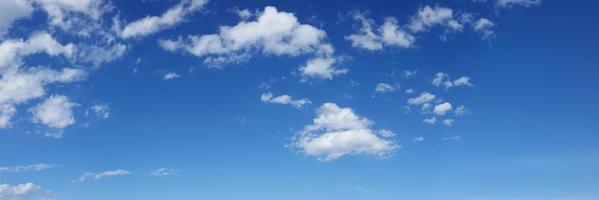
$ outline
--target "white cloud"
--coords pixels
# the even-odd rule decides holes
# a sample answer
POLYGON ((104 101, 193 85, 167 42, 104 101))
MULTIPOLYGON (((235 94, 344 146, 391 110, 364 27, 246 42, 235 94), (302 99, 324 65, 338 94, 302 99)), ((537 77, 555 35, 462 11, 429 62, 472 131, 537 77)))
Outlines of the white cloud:
POLYGON ((91 173, 89 172, 85 173, 81 176, 75 181, 73 182, 83 182, 89 179, 90 178, 97 179, 95 180, 101 179, 106 177, 119 176, 128 175, 132 173, 128 171, 121 169, 114 169, 116 170, 111 170, 98 173, 91 173))
POLYGON ((30 194, 36 190, 40 188, 40 187, 33 183, 26 183, 22 184, 14 185, 4 184, 0 184, 0 199, 5 200, 16 200, 20 199, 25 196, 30 194))
POLYGON ((491 21, 489 19, 483 18, 481 18, 474 22, 472 26, 473 26, 474 31, 480 33, 483 39, 489 39, 493 38, 494 34, 493 27, 495 27, 495 24, 491 21))
POLYGON ((455 121, 454 119, 445 119, 444 121, 443 119, 443 124, 447 126, 452 126, 455 121))
POLYGON ((417 142, 421 142, 424 141, 424 137, 420 136, 421 137, 417 137, 413 138, 413 141, 417 142))
POLYGON ((418 105, 426 103, 431 101, 435 99, 436 97, 436 96, 432 94, 427 92, 422 92, 420 96, 408 99, 408 104, 414 105, 418 105))
POLYGON ((396 135, 393 131, 389 130, 383 129, 382 130, 378 130, 377 133, 381 136, 386 138, 390 138, 395 136, 396 135))
POLYGON ((401 27, 398 24, 396 19, 391 17, 385 18, 383 25, 373 31, 375 25, 374 20, 366 18, 362 13, 356 12, 353 16, 354 20, 359 21, 361 26, 357 33, 346 36, 345 39, 352 42, 352 46, 369 50, 379 50, 383 48, 383 46, 395 46, 405 48, 410 48, 415 41, 415 37, 408 33, 401 27))
POLYGON ((178 73, 172 72, 167 72, 169 73, 165 73, 163 76, 163 80, 169 80, 173 79, 180 78, 180 75, 176 74, 178 73))
POLYGON ((383 158, 391 153, 397 147, 392 140, 379 137, 374 130, 371 129, 372 122, 368 119, 357 115, 351 108, 341 108, 333 103, 324 103, 317 111, 317 115, 312 124, 306 126, 302 132, 295 136, 292 146, 302 150, 307 156, 314 156, 326 161, 335 160, 345 155, 361 154, 368 155, 374 155, 383 158))
POLYGON ((153 171, 149 174, 151 175, 154 176, 167 176, 172 175, 178 172, 178 170, 167 168, 160 168, 153 171))
POLYGON ((323 58, 315 58, 308 60, 306 64, 300 67, 299 70, 303 77, 308 77, 324 79, 331 79, 335 76, 344 74, 349 71, 346 69, 340 69, 332 65, 336 62, 336 58, 328 57, 323 58))
POLYGON ((110 106, 107 104, 96 104, 90 107, 91 111, 93 111, 94 114, 102 119, 106 119, 110 117, 110 106))
POLYGON ((330 79, 334 76, 346 73, 346 69, 338 69, 332 66, 338 60, 333 56, 334 52, 333 46, 325 42, 326 32, 310 25, 300 23, 293 13, 279 11, 274 7, 268 6, 257 16, 255 21, 242 21, 234 26, 221 26, 218 34, 194 35, 174 40, 160 40, 160 44, 163 49, 170 51, 177 51, 181 50, 199 57, 206 57, 204 62, 215 67, 229 63, 237 63, 247 61, 253 54, 260 53, 267 55, 288 56, 296 56, 308 54, 315 56, 299 69, 303 77, 330 79))
POLYGON ((37 164, 26 165, 10 166, 0 166, 0 173, 16 173, 30 171, 39 171, 47 169, 53 168, 56 166, 52 164, 43 163, 39 163, 37 164))
POLYGON ((449 80, 449 76, 447 73, 439 72, 435 74, 435 78, 432 80, 432 84, 438 87, 441 86, 445 87, 445 89, 448 89, 454 87, 466 86, 470 86, 470 87, 474 86, 470 81, 470 77, 466 76, 463 76, 453 81, 449 80))
POLYGON ((0 4, 0 38, 9 31, 12 26, 12 23, 20 19, 25 18, 30 16, 33 11, 33 7, 29 1, 23 0, 3 0, 0 4))
POLYGON ((443 137, 444 142, 445 141, 452 140, 460 140, 461 138, 461 136, 451 136, 447 137, 443 137))
POLYGON ((447 112, 452 110, 452 106, 449 102, 446 102, 439 104, 434 107, 433 112, 437 115, 445 115, 447 112))
POLYGON ((384 83, 378 83, 375 88, 375 91, 379 93, 385 93, 392 92, 396 90, 396 88, 388 84, 384 83))
POLYGON ((310 100, 306 98, 300 99, 293 99, 293 97, 288 95, 284 95, 276 96, 276 97, 270 92, 262 94, 260 98, 262 102, 268 103, 283 104, 291 105, 295 107, 296 108, 301 108, 308 104, 312 104, 310 100))
POLYGON ((11 119, 14 115, 16 112, 16 108, 15 110, 14 106, 6 104, 2 104, 1 106, 0 104, 0 128, 6 128, 10 126, 11 124, 11 119))
POLYGON ((402 78, 409 79, 414 78, 418 71, 416 70, 405 70, 402 74, 402 78))
POLYGON ((64 30, 68 30, 76 26, 80 25, 84 23, 89 25, 89 20, 84 20, 75 16, 82 14, 88 17, 93 20, 99 20, 103 14, 111 9, 110 5, 102 0, 32 0, 35 2, 48 14, 49 18, 49 23, 50 25, 59 27, 64 30))
POLYGON ((406 89, 405 92, 407 94, 411 94, 415 92, 413 88, 408 88, 410 89, 406 89))
POLYGON ((61 129, 76 123, 71 108, 77 105, 69 101, 68 97, 61 95, 53 95, 48 98, 43 102, 39 104, 30 110, 34 116, 33 121, 37 123, 41 123, 55 129, 61 129))
POLYGON ((130 23, 125 26, 120 34, 121 38, 132 38, 146 36, 174 26, 180 23, 184 20, 186 16, 193 12, 201 9, 207 2, 206 0, 184 0, 180 2, 180 3, 166 11, 162 16, 147 16, 144 18, 134 21, 130 23))
POLYGON ((529 7, 533 6, 538 5, 541 3, 541 0, 497 0, 496 3, 497 6, 502 7, 513 7, 518 6, 529 7))
POLYGON ((418 10, 418 13, 412 17, 410 24, 408 26, 412 32, 418 32, 425 31, 429 28, 439 25, 450 29, 454 31, 461 31, 464 26, 454 18, 453 10, 450 8, 436 6, 432 7, 428 5, 418 10))
POLYGON ((431 118, 427 118, 423 120, 423 123, 431 124, 431 125, 436 123, 437 120, 436 117, 429 117, 431 118))
POLYGON ((470 112, 470 110, 463 105, 459 106, 458 108, 456 108, 454 112, 456 116, 460 116, 465 114, 469 114, 470 112))

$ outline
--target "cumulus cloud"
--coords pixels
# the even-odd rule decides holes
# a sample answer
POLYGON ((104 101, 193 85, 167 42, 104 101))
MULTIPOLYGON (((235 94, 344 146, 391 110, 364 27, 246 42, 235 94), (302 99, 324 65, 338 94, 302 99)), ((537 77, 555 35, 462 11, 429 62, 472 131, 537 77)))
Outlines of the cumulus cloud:
POLYGON ((52 95, 43 102, 39 104, 30 110, 34 116, 33 121, 37 123, 41 123, 51 128, 60 129, 64 128, 71 125, 75 123, 75 121, 71 108, 77 105, 71 102, 66 96, 60 95, 52 95))
POLYGON ((438 104, 434 107, 433 112, 437 115, 444 115, 448 112, 452 110, 452 106, 451 103, 447 102, 443 102, 445 103, 438 104))
POLYGON ((375 88, 375 92, 381 93, 385 93, 392 92, 396 90, 396 88, 388 84, 384 83, 378 83, 375 88))
POLYGON ((276 96, 276 97, 270 92, 261 95, 260 100, 263 102, 267 103, 282 104, 291 105, 295 107, 296 108, 302 108, 306 105, 311 104, 310 100, 306 98, 300 99, 293 99, 293 97, 288 95, 284 95, 276 96))
POLYGON ((421 137, 417 137, 413 138, 413 141, 417 142, 421 142, 424 141, 424 137, 420 136, 421 137))
POLYGON ((442 86, 446 89, 448 89, 454 87, 467 86, 471 87, 474 86, 470 81, 470 77, 467 76, 463 76, 453 81, 451 81, 448 74, 443 72, 439 72, 435 74, 435 78, 432 80, 432 84, 438 87, 442 86))
POLYGON ((33 183, 26 183, 22 184, 14 185, 4 184, 0 184, 0 199, 12 200, 16 200, 20 199, 25 196, 30 194, 36 190, 38 190, 40 187, 33 183))
POLYGON ((172 175, 178 172, 178 170, 167 168, 160 168, 151 172, 150 175, 155 176, 167 176, 172 175))
POLYGON ((395 18, 391 17, 385 18, 383 25, 381 25, 377 29, 374 20, 365 17, 363 13, 355 12, 352 17, 361 24, 357 33, 346 36, 345 39, 351 41, 353 47, 355 47, 370 50, 379 50, 386 46, 393 46, 405 48, 410 48, 415 41, 415 37, 405 31, 403 27, 400 26, 395 18))
POLYGON ((3 0, 0 4, 0 38, 9 31, 12 26, 12 23, 20 19, 25 18, 30 16, 33 11, 33 7, 29 1, 19 0, 3 0))
POLYGON ((443 124, 447 126, 452 126, 455 121, 454 119, 445 119, 444 121, 443 119, 443 124))
POLYGON ((268 6, 256 17, 255 21, 242 21, 234 26, 221 26, 218 34, 193 35, 175 40, 160 40, 159 43, 162 48, 169 51, 183 51, 199 57, 206 57, 204 63, 210 66, 219 67, 228 63, 239 63, 248 60, 253 54, 260 53, 265 55, 288 56, 310 55, 315 56, 300 68, 300 74, 305 77, 330 79, 336 75, 344 74, 348 70, 335 68, 334 63, 338 61, 335 57, 333 47, 325 41, 326 33, 322 30, 310 25, 300 23, 294 14, 277 10, 274 6, 268 6))
POLYGON ((495 34, 493 28, 495 25, 493 22, 486 18, 481 18, 476 21, 472 24, 474 31, 475 31, 481 34, 482 38, 485 39, 492 39, 495 34))
POLYGON ((165 73, 163 76, 163 80, 170 80, 178 78, 180 78, 180 75, 174 72, 167 72, 169 73, 165 73))
POLYGON ((388 156, 394 149, 398 147, 393 141, 385 137, 377 135, 378 131, 371 129, 373 122, 366 118, 359 116, 350 108, 342 108, 333 103, 325 103, 317 109, 317 115, 314 119, 312 124, 307 126, 299 133, 294 138, 292 146, 299 149, 307 155, 316 157, 320 160, 328 161, 337 159, 345 155, 361 154, 366 155, 374 155, 381 158, 388 156))
POLYGON ((427 103, 435 99, 436 97, 435 95, 427 92, 422 92, 420 96, 408 99, 408 104, 413 105, 418 105, 422 104, 427 103))
POLYGON ((103 0, 79 0, 75 1, 71 0, 32 0, 36 3, 49 15, 49 24, 53 26, 59 27, 64 30, 68 30, 76 26, 81 26, 84 24, 89 25, 89 20, 99 20, 103 14, 111 9, 111 6, 103 0), (77 15, 83 15, 87 17, 85 20, 77 15))
POLYGON ((42 163, 38 163, 36 164, 27 165, 7 166, 0 166, 0 173, 16 173, 30 171, 39 171, 48 169, 53 168, 56 166, 52 164, 42 163))
POLYGON ((462 105, 458 107, 457 107, 454 112, 456 116, 460 116, 465 114, 469 114, 470 112, 470 110, 463 105, 462 105))
POLYGON ((423 123, 431 124, 431 125, 435 124, 437 120, 436 117, 429 117, 431 118, 427 118, 423 120, 423 123))
POLYGON ((459 21, 454 18, 454 11, 450 8, 442 7, 438 6, 432 7, 427 5, 419 9, 416 15, 412 17, 411 21, 407 27, 413 32, 418 32, 425 31, 434 26, 442 26, 454 31, 462 31, 463 25, 459 21))
POLYGON ((146 16, 146 17, 132 22, 126 25, 125 26, 120 34, 120 37, 125 38, 130 38, 141 37, 149 35, 160 31, 166 29, 170 28, 180 23, 192 12, 200 10, 207 2, 207 0, 184 0, 175 6, 167 10, 163 15, 159 16, 146 16))
POLYGON ((106 177, 119 176, 128 175, 132 173, 128 171, 121 169, 114 169, 116 170, 111 170, 98 173, 91 173, 89 172, 85 173, 81 176, 75 181, 73 182, 83 182, 91 178, 95 179, 96 180, 101 179, 106 177))

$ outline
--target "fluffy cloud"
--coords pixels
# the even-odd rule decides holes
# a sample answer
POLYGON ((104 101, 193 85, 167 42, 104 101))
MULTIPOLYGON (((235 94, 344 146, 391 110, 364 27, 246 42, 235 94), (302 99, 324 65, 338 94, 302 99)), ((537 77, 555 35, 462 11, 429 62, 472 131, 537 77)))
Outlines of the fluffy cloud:
POLYGON ((52 164, 41 163, 37 163, 39 164, 24 165, 12 166, 6 166, 4 167, 0 166, 0 173, 14 173, 30 171, 39 171, 52 168, 56 166, 52 164))
POLYGON ((150 175, 155 176, 167 176, 172 175, 178 172, 177 170, 168 168, 160 168, 153 171, 150 174, 150 175))
POLYGON ((159 42, 162 48, 169 51, 177 51, 181 50, 199 57, 207 57, 204 61, 207 65, 211 65, 215 67, 220 67, 224 64, 231 63, 237 63, 247 61, 254 53, 261 53, 266 55, 289 56, 297 56, 306 54, 310 54, 315 57, 309 60, 306 64, 300 68, 300 72, 304 77, 315 78, 322 78, 331 79, 333 76, 342 74, 347 71, 343 69, 338 69, 333 65, 337 60, 333 55, 334 51, 333 47, 324 41, 326 37, 326 33, 322 30, 310 25, 300 23, 293 13, 279 11, 274 7, 268 6, 257 16, 255 21, 242 21, 234 26, 221 26, 219 33, 215 34, 197 35, 189 36, 185 39, 180 38, 177 40, 162 40, 159 42))
POLYGON ((163 80, 168 80, 175 79, 180 77, 180 75, 174 72, 167 72, 169 73, 165 73, 163 76, 163 80))
POLYGON ((449 76, 447 73, 439 72, 435 74, 435 78, 432 80, 432 84, 438 87, 441 86, 445 87, 445 89, 448 89, 454 87, 466 86, 470 86, 470 87, 474 86, 470 81, 470 77, 464 76, 461 77, 453 81, 449 80, 449 76))
POLYGON ((493 28, 495 25, 493 22, 486 18, 481 18, 474 22, 472 26, 473 26, 474 31, 480 33, 483 39, 491 39, 494 35, 495 34, 493 30, 493 28))
POLYGON ((106 119, 110 117, 110 106, 107 104, 96 104, 90 107, 91 111, 97 116, 102 119, 106 119))
POLYGON ((427 5, 419 10, 416 15, 412 17, 410 24, 408 25, 409 29, 413 32, 418 32, 425 31, 430 28, 434 26, 442 26, 450 29, 456 31, 462 31, 463 25, 454 18, 454 13, 451 8, 441 7, 437 6, 433 7, 427 5))
POLYGON ((51 128, 60 129, 64 128, 71 125, 75 123, 75 119, 71 110, 76 104, 69 101, 69 100, 66 96, 58 95, 51 96, 43 102, 39 104, 35 107, 30 110, 34 116, 33 121, 37 123, 41 123, 51 128))
POLYGON ((445 103, 438 104, 434 107, 433 112, 437 115, 444 115, 448 112, 452 110, 452 105, 448 102, 443 102, 445 103))
POLYGON ((111 170, 98 173, 91 173, 89 172, 85 173, 77 179, 78 180, 73 182, 83 182, 89 179, 90 178, 97 179, 95 180, 101 179, 107 177, 117 176, 121 176, 131 174, 129 171, 121 169, 114 169, 116 170, 111 170))
POLYGON ((452 126, 455 121, 454 119, 445 119, 444 121, 443 119, 443 124, 447 126, 452 126))
POLYGON ((513 7, 518 6, 529 7, 537 5, 541 3, 541 0, 497 0, 496 3, 497 6, 502 7, 513 7))
POLYGON ((426 103, 431 101, 435 99, 436 97, 436 96, 432 94, 427 92, 422 92, 420 96, 408 99, 408 104, 413 105, 418 105, 426 103))
POLYGON ((436 117, 429 117, 431 118, 427 118, 423 120, 423 123, 431 124, 431 125, 436 123, 437 120, 436 117))
POLYGON ((12 27, 12 23, 17 20, 28 17, 30 16, 33 10, 33 7, 29 1, 19 0, 3 0, 0 4, 0 37, 7 33, 10 28, 12 27))
POLYGON ((262 102, 268 103, 281 104, 285 104, 294 106, 296 108, 301 108, 308 104, 312 104, 310 100, 306 98, 300 99, 293 99, 293 97, 288 95, 284 95, 276 96, 276 97, 270 92, 262 94, 260 98, 262 102))
POLYGON ((148 16, 130 23, 125 26, 120 34, 121 38, 129 38, 140 37, 152 34, 162 30, 167 29, 176 25, 180 23, 184 20, 186 16, 193 12, 201 9, 207 2, 207 0, 184 0, 175 6, 166 11, 163 15, 159 16, 148 16))
POLYGON ((76 0, 78 1, 70 0, 32 0, 35 2, 48 14, 49 18, 49 23, 50 25, 59 27, 64 30, 68 30, 76 26, 82 26, 83 23, 89 25, 89 20, 78 17, 78 15, 83 15, 93 20, 99 20, 102 15, 106 12, 110 10, 111 6, 102 0, 76 0))
POLYGON ((87 73, 81 69, 63 68, 60 70, 56 70, 44 67, 31 67, 27 68, 23 63, 23 59, 28 56, 39 53, 45 53, 51 56, 56 56, 61 55, 67 58, 71 58, 75 51, 74 44, 61 44, 57 41, 49 34, 45 32, 38 32, 31 35, 28 40, 16 39, 11 39, 3 41, 0 46, 0 128, 5 128, 9 126, 11 119, 16 113, 15 105, 24 103, 43 96, 46 94, 45 85, 56 83, 68 83, 83 79, 87 73))
POLYGON ((424 141, 424 137, 420 136, 421 137, 417 137, 413 138, 413 141, 417 142, 421 142, 424 141))
POLYGON ((359 32, 346 36, 345 39, 352 42, 352 46, 369 50, 379 50, 383 48, 383 46, 393 46, 405 48, 410 48, 415 41, 416 38, 399 26, 397 20, 391 17, 385 18, 384 23, 378 29, 374 29, 375 24, 373 20, 367 18, 361 13, 355 13, 353 16, 354 20, 359 21, 361 26, 358 31, 359 32))
POLYGON ((380 131, 371 130, 373 122, 366 118, 359 116, 350 108, 341 108, 333 103, 324 103, 317 111, 317 115, 312 124, 307 126, 299 134, 295 136, 292 146, 299 149, 309 156, 314 156, 321 160, 329 161, 338 159, 342 156, 355 154, 374 155, 380 157, 388 156, 397 146, 392 140, 376 135, 380 131))
POLYGON ((454 112, 456 116, 460 116, 465 114, 469 114, 470 112, 470 110, 463 105, 462 105, 458 107, 457 107, 454 112))
POLYGON ((384 83, 378 83, 375 88, 375 92, 381 93, 385 93, 392 92, 396 90, 396 88, 388 84, 384 83))
POLYGON ((22 184, 14 185, 4 184, 0 184, 0 199, 12 200, 16 200, 21 199, 21 197, 25 196, 31 193, 40 188, 40 187, 33 183, 26 183, 22 184))

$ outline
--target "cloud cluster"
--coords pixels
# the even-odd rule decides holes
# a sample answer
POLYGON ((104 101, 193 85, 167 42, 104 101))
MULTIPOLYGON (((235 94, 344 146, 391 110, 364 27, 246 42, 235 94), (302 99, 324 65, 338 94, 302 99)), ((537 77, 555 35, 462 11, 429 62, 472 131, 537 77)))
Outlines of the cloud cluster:
POLYGON ((454 87, 468 86, 470 87, 474 86, 470 81, 470 77, 466 76, 462 76, 459 78, 452 81, 450 79, 448 73, 439 72, 435 74, 435 78, 432 80, 432 84, 438 87, 441 86, 445 87, 447 89, 454 87))
POLYGON ((51 164, 43 163, 39 163, 37 164, 26 165, 10 166, 3 166, 5 167, 0 166, 0 173, 16 173, 30 171, 39 171, 49 169, 55 167, 55 165, 51 164))
POLYGON ((14 185, 4 184, 0 184, 0 199, 12 200, 16 200, 21 198, 22 197, 30 194, 36 190, 40 188, 40 187, 33 183, 26 183, 22 184, 14 185))
POLYGON ((207 0, 184 0, 180 2, 180 3, 169 9, 163 14, 160 16, 148 16, 138 20, 132 22, 126 25, 120 32, 119 36, 126 39, 146 36, 172 27, 184 21, 185 17, 192 13, 201 9, 207 2, 207 0))
POLYGON ((387 93, 392 92, 396 90, 396 87, 394 87, 388 84, 384 83, 378 83, 375 88, 375 92, 380 93, 387 93))
POLYGON ((369 50, 381 50, 385 46, 392 46, 406 48, 410 48, 415 41, 415 37, 401 27, 396 19, 392 17, 385 18, 383 25, 381 25, 377 29, 374 20, 366 18, 363 13, 357 12, 353 14, 353 18, 360 23, 360 27, 356 33, 346 36, 345 39, 351 41, 352 46, 369 50))
MULTIPOLYGON (((33 119, 34 122, 39 123, 46 125, 51 128, 60 129, 64 128, 75 123, 75 118, 74 120, 72 109, 76 104, 71 102, 66 96, 60 95, 52 95, 43 102, 29 110, 33 113, 34 118, 33 119)), ((56 135, 56 137, 61 137, 61 135, 56 135)))
POLYGON ((393 136, 390 134, 379 135, 376 133, 388 133, 385 131, 378 131, 371 129, 373 122, 366 118, 359 116, 350 108, 342 108, 333 103, 324 103, 317 111, 317 115, 314 119, 312 124, 307 126, 299 133, 295 137, 292 146, 299 149, 307 155, 317 157, 318 159, 327 161, 331 160, 335 160, 345 155, 357 154, 372 155, 383 158, 389 155, 392 151, 398 147, 392 140, 387 138, 393 136))
POLYGON ((293 13, 279 11, 274 7, 268 6, 260 13, 254 21, 242 21, 233 26, 221 26, 219 32, 215 34, 193 35, 175 40, 163 40, 159 42, 162 48, 169 51, 183 51, 199 57, 205 57, 204 61, 208 66, 221 67, 225 64, 245 62, 255 53, 260 53, 265 55, 288 56, 296 56, 308 54, 315 56, 299 69, 301 76, 312 78, 331 79, 335 76, 348 72, 347 70, 337 68, 333 65, 339 60, 334 55, 334 48, 325 41, 326 33, 322 30, 310 25, 300 23, 293 13))
POLYGON ((288 95, 284 95, 276 96, 276 97, 270 92, 261 95, 260 100, 263 102, 267 103, 282 104, 291 105, 296 108, 302 108, 307 105, 312 103, 310 100, 306 98, 298 99, 293 99, 293 97, 288 95))

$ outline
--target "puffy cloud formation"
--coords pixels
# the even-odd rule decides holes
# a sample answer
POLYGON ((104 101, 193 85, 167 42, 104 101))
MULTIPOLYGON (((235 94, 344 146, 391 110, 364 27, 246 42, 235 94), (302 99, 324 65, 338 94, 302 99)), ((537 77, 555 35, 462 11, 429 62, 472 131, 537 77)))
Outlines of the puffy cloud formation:
POLYGON ((362 13, 356 12, 353 16, 354 20, 358 21, 361 25, 357 33, 346 36, 345 39, 352 42, 352 46, 369 50, 381 50, 385 46, 393 46, 405 48, 410 48, 415 41, 415 37, 406 31, 398 23, 396 19, 391 17, 385 18, 383 25, 377 28, 373 27, 376 26, 374 20, 366 18, 362 13))
POLYGON ((71 110, 76 104, 70 102, 66 96, 58 95, 51 96, 43 102, 39 104, 35 107, 30 110, 34 116, 33 120, 37 123, 41 123, 51 128, 60 129, 64 128, 75 123, 75 119, 71 110))
POLYGON ((452 110, 452 106, 451 103, 447 102, 445 102, 440 104, 439 104, 434 107, 433 112, 437 115, 444 115, 448 112, 452 110))
POLYGON ((108 119, 110 116, 110 106, 107 104, 96 104, 90 107, 91 111, 97 116, 102 119, 108 119))
POLYGON ((185 39, 171 40, 163 40, 159 42, 162 48, 169 51, 176 51, 181 50, 199 57, 206 57, 205 63, 214 67, 221 67, 225 64, 243 62, 251 58, 252 54, 261 53, 266 55, 289 56, 296 56, 310 54, 315 56, 300 68, 300 74, 305 77, 330 79, 334 76, 346 73, 346 69, 338 69, 333 65, 338 61, 333 55, 334 51, 333 47, 324 41, 327 34, 322 30, 310 25, 300 23, 293 13, 278 11, 275 7, 267 6, 254 21, 242 21, 234 26, 221 26, 218 34, 195 35, 189 36, 185 39))
POLYGON ((282 104, 291 105, 295 107, 296 108, 301 108, 308 104, 312 104, 310 100, 306 98, 300 99, 293 99, 293 97, 288 95, 284 95, 276 96, 276 97, 270 92, 261 95, 260 100, 263 102, 267 103, 282 104))
POLYGON ((417 15, 413 16, 409 25, 408 24, 409 29, 413 32, 418 32, 425 31, 430 28, 434 26, 442 26, 450 29, 456 31, 462 31, 463 25, 459 21, 454 18, 454 11, 450 8, 442 7, 438 6, 432 7, 427 5, 418 10, 417 15))
POLYGON ((101 179, 107 177, 117 176, 121 176, 131 174, 129 171, 121 169, 114 169, 116 170, 111 170, 98 173, 91 173, 89 172, 85 173, 81 176, 75 181, 73 182, 83 182, 89 179, 90 178, 97 179, 95 180, 101 179))
POLYGON ((191 13, 200 10, 207 2, 207 0, 184 0, 175 6, 167 10, 163 15, 159 16, 148 16, 144 18, 134 21, 126 25, 120 33, 120 37, 125 38, 132 38, 146 36, 157 32, 174 26, 184 21, 185 17, 191 13))
POLYGON ((481 18, 479 19, 472 24, 473 28, 475 31, 480 33, 483 39, 489 39, 493 37, 495 33, 494 34, 493 28, 495 25, 493 22, 486 18, 481 18))
POLYGON ((381 93, 385 93, 392 92, 396 90, 396 88, 388 84, 384 83, 378 83, 375 88, 375 92, 381 93))
POLYGON ((40 6, 49 16, 49 23, 50 25, 59 27, 64 30, 68 30, 77 26, 82 26, 89 25, 89 19, 96 21, 101 19, 100 18, 103 14, 111 9, 110 5, 102 0, 31 0, 40 6), (78 17, 83 14, 86 18, 78 17))
POLYGON ((455 121, 454 119, 445 119, 444 121, 443 119, 443 124, 447 126, 452 126, 455 121))
POLYGON ((429 117, 431 118, 427 118, 423 120, 423 123, 431 124, 431 125, 435 124, 437 120, 436 117, 429 117))
POLYGON ((45 32, 38 32, 31 35, 28 40, 16 39, 11 39, 3 41, 0 46, 0 128, 5 128, 9 126, 11 119, 16 113, 15 105, 21 104, 46 95, 45 85, 56 83, 68 83, 83 79, 87 73, 81 69, 67 68, 62 68, 62 70, 56 70, 44 67, 31 67, 27 68, 23 63, 23 59, 28 56, 39 53, 45 53, 51 56, 56 56, 61 55, 68 59, 74 54, 75 48, 73 44, 68 44, 64 45, 59 43, 49 34, 45 32))
POLYGON ((422 92, 420 96, 408 99, 408 104, 413 105, 418 105, 427 103, 435 99, 436 97, 436 96, 432 94, 427 92, 422 92))
POLYGON ((449 80, 449 76, 447 73, 439 72, 435 74, 435 78, 432 80, 432 84, 438 87, 441 86, 445 87, 445 89, 448 89, 454 87, 466 86, 470 86, 470 87, 474 86, 470 81, 470 77, 466 76, 463 76, 453 81, 449 80))
POLYGON ((355 154, 374 155, 383 158, 391 153, 397 147, 392 140, 385 138, 391 136, 384 131, 376 131, 371 128, 373 122, 366 118, 359 116, 350 108, 341 108, 333 103, 324 103, 317 111, 317 115, 314 119, 312 124, 307 126, 299 134, 295 136, 292 146, 299 149, 307 155, 318 157, 318 159, 327 161, 339 159, 341 156, 355 154), (381 133, 386 134, 380 136, 376 133, 381 133))
POLYGON ((180 78, 180 75, 174 72, 167 72, 169 73, 165 73, 163 76, 163 80, 170 80, 178 78, 180 78))
POLYGON ((40 188, 40 187, 33 183, 26 183, 22 184, 14 185, 4 184, 0 184, 0 199, 12 200, 16 200, 21 199, 21 197, 25 196, 31 193, 40 188))
POLYGON ((12 27, 12 23, 17 20, 24 18, 29 17, 33 11, 33 7, 29 1, 19 0, 3 0, 0 4, 0 37, 7 33, 10 28, 12 27))
POLYGON ((469 114, 470 112, 470 110, 463 105, 462 105, 458 107, 457 107, 454 112, 456 116, 460 116, 462 115, 469 114))

